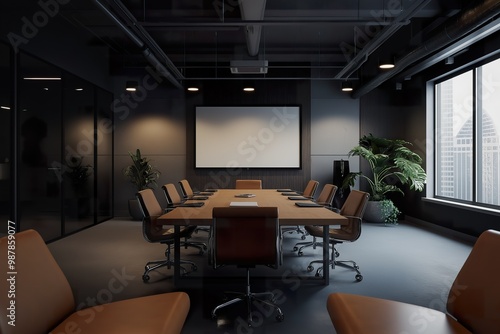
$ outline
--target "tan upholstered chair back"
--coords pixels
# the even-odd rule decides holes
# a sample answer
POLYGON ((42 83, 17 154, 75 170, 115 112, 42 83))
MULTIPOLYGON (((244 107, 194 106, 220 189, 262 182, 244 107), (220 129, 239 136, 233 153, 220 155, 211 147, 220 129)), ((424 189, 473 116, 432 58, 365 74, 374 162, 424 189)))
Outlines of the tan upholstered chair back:
POLYGON ((158 216, 148 216, 143 218, 143 223, 142 225, 144 238, 149 242, 163 242, 167 240, 174 240, 174 231, 173 227, 165 227, 162 225, 156 223, 158 216))
POLYGON ((500 231, 489 230, 482 233, 477 240, 471 252, 457 276, 452 286, 448 296, 447 307, 448 312, 473 333, 480 334, 498 333, 500 329, 500 262, 498 258, 500 251, 500 231))
POLYGON ((306 186, 306 187, 303 192, 303 196, 308 197, 313 197, 316 191, 319 184, 319 182, 314 180, 310 180, 306 186))
MULTIPOLYGON (((0 333, 5 334, 17 333, 21 334, 48 333, 74 311, 75 305, 72 291, 66 278, 39 234, 32 229, 15 234, 15 266, 12 270, 16 272, 15 279, 15 297, 9 295, 10 285, 8 268, 4 267, 4 274, 0 282, 0 306, 2 310, 2 314, 9 313, 8 309, 11 301, 15 301, 15 327, 8 324, 9 316, 0 316, 0 333)), ((7 258, 9 242, 12 246, 12 237, 2 237, 0 241, 0 253, 7 258)))
POLYGON ((341 225, 341 230, 349 234, 351 241, 357 240, 361 234, 361 224, 365 209, 369 199, 369 194, 358 190, 351 190, 345 202, 340 211, 340 214, 347 217, 350 222, 346 225, 341 225))
POLYGON ((215 267, 222 265, 235 265, 243 267, 252 267, 256 265, 265 265, 275 267, 279 266, 280 246, 280 238, 278 218, 278 208, 274 207, 217 207, 213 209, 213 259, 215 267))
POLYGON ((333 201, 333 199, 337 190, 337 186, 336 186, 332 184, 325 184, 316 201, 318 203, 327 206, 331 206, 333 201))
POLYGON ((236 180, 235 187, 237 189, 262 189, 262 181, 260 180, 243 180, 239 179, 241 180, 236 180))
POLYGON ((194 195, 194 193, 188 181, 189 180, 184 179, 180 181, 179 180, 179 185, 180 185, 183 197, 185 197, 186 198, 194 195))
POLYGON ((140 204, 142 210, 145 217, 156 216, 160 216, 163 212, 162 208, 157 199, 152 189, 145 189, 138 192, 136 196, 140 204))
POLYGON ((165 193, 166 198, 168 206, 169 205, 174 205, 179 204, 183 202, 183 200, 181 197, 174 184, 170 183, 169 184, 165 184, 162 188, 165 193))

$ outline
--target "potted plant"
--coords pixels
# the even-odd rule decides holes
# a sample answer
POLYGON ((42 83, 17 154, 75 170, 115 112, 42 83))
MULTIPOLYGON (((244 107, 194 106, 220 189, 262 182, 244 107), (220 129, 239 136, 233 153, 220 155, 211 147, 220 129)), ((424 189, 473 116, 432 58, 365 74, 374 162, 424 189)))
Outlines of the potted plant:
MULTIPOLYGON (((158 169, 151 164, 151 160, 141 155, 140 149, 137 149, 135 153, 128 152, 132 160, 132 164, 126 167, 123 172, 125 177, 134 185, 136 192, 149 188, 156 187, 157 183, 156 182, 161 173, 158 169)), ((142 212, 136 198, 129 200, 129 211, 134 220, 142 220, 142 212)))
POLYGON ((72 194, 69 192, 66 199, 68 214, 70 217, 83 218, 88 216, 90 212, 90 196, 88 186, 88 182, 93 170, 91 165, 83 165, 83 158, 78 156, 72 156, 67 159, 65 169, 66 175, 68 178, 72 194))
POLYGON ((370 200, 364 216, 366 220, 374 222, 383 222, 391 224, 397 223, 399 211, 392 201, 386 197, 388 193, 399 193, 404 195, 402 188, 405 185, 409 185, 410 190, 423 191, 426 180, 426 174, 424 170, 421 166, 422 158, 410 149, 411 143, 398 139, 391 139, 376 137, 371 134, 362 137, 359 142, 359 145, 355 147, 349 152, 349 156, 358 156, 365 159, 368 163, 370 167, 371 175, 366 175, 361 172, 353 172, 348 174, 343 184, 344 187, 353 186, 355 180, 360 177, 368 181, 369 186, 370 200))

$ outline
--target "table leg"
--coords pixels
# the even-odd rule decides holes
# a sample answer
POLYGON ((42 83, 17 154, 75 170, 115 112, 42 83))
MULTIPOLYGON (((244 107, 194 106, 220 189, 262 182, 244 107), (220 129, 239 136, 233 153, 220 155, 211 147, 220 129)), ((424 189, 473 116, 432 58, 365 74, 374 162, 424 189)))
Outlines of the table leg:
POLYGON ((325 225, 324 227, 323 225, 323 273, 324 285, 328 285, 329 283, 329 267, 330 269, 329 260, 329 241, 328 243, 329 237, 329 225, 325 225))
POLYGON ((180 225, 176 224, 174 227, 174 234, 175 232, 174 241, 174 267, 173 269, 174 273, 173 280, 174 286, 179 283, 180 275, 180 225))

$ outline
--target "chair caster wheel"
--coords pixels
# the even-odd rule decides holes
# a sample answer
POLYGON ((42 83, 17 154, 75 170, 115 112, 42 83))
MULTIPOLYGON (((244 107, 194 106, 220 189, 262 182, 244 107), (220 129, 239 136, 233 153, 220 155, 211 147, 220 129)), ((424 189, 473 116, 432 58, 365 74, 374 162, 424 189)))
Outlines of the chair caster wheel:
POLYGON ((302 256, 303 254, 303 252, 298 252, 298 256, 302 256))
POLYGON ((358 273, 355 277, 356 281, 360 282, 361 281, 363 280, 363 276, 359 274, 358 273))
POLYGON ((312 272, 314 269, 315 268, 311 265, 309 265, 306 270, 308 271, 306 272, 312 272))
POLYGON ((279 314, 276 316, 276 320, 279 322, 283 322, 284 320, 284 316, 283 314, 279 314))
POLYGON ((293 251, 297 251, 298 249, 299 248, 295 246, 293 249, 293 251))
POLYGON ((150 276, 148 275, 143 275, 142 278, 143 282, 148 282, 150 280, 150 276))
POLYGON ((217 317, 215 313, 213 311, 211 315, 212 320, 215 320, 217 317))
POLYGON ((192 271, 197 271, 197 266, 196 265, 192 265, 192 267, 191 265, 192 271))
POLYGON ((303 234, 301 237, 302 240, 305 240, 306 238, 305 234, 304 236, 303 234))

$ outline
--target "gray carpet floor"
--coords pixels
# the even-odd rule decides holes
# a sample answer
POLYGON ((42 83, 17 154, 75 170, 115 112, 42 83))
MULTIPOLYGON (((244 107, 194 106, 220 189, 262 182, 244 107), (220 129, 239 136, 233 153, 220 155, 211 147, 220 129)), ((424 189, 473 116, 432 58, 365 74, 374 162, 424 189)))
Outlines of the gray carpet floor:
MULTIPOLYGON (((285 316, 284 322, 277 322, 269 309, 255 309, 256 323, 251 329, 246 326, 244 305, 235 305, 221 311, 217 320, 211 318, 211 309, 223 302, 224 290, 243 291, 245 287, 244 270, 235 268, 213 269, 208 263, 207 254, 200 255, 195 248, 181 249, 181 257, 196 262, 198 268, 177 286, 172 283, 172 269, 162 268, 152 274, 149 282, 143 283, 142 276, 146 261, 163 258, 164 245, 148 243, 142 236, 141 223, 124 218, 111 220, 49 244, 50 249, 72 286, 78 308, 140 296, 180 290, 187 292, 191 299, 191 308, 182 333, 335 333, 326 309, 326 297, 333 292, 345 292, 396 300, 433 308, 443 311, 450 286, 471 250, 474 239, 456 234, 404 222, 392 227, 364 222, 361 236, 356 242, 339 245, 340 259, 355 259, 365 279, 356 283, 354 272, 340 267, 330 271, 330 284, 326 285, 294 276, 315 276, 305 270, 309 261, 321 258, 321 249, 308 248, 300 258, 292 249, 295 243, 303 241, 298 233, 286 233, 284 239, 284 263, 278 270, 257 268, 252 273, 256 278, 252 282, 252 291, 273 290, 279 294, 278 302, 285 316)), ((204 231, 194 235, 193 240, 202 241, 208 236, 204 231)))

